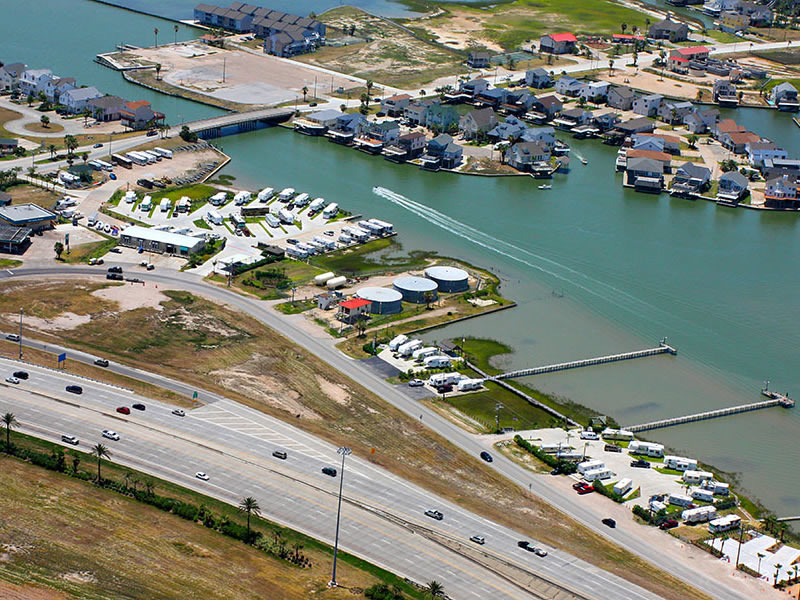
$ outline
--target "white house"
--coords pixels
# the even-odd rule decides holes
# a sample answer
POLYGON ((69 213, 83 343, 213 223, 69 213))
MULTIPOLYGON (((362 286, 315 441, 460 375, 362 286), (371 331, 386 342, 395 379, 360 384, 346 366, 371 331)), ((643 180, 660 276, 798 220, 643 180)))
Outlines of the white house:
POLYGON ((591 82, 584 84, 579 93, 580 97, 584 98, 585 100, 597 103, 607 98, 610 84, 608 82, 600 81, 595 82, 591 82))
POLYGON ((655 116, 663 100, 663 96, 656 94, 650 94, 652 95, 641 96, 634 99, 633 104, 633 112, 647 117, 651 117, 655 116))
POLYGON ((709 491, 702 488, 693 488, 691 493, 691 497, 696 500, 713 503, 714 499, 713 493, 709 491))
POLYGON ((555 88, 556 92, 563 95, 575 97, 579 95, 584 84, 572 77, 566 75, 561 77, 560 77, 556 83, 555 88))
POLYGON ((752 165, 758 167, 763 166, 765 159, 783 159, 788 158, 788 154, 785 149, 781 148, 771 141, 763 141, 761 142, 749 142, 745 144, 745 150, 749 160, 752 165))
POLYGON ((29 69, 24 71, 19 79, 19 85, 21 92, 26 95, 31 94, 36 95, 40 91, 44 92, 48 81, 54 78, 51 70, 47 69, 29 69))
POLYGON ((100 98, 104 95, 93 86, 84 88, 80 88, 69 90, 60 95, 59 102, 65 106, 71 112, 75 114, 81 113, 86 107, 89 100, 100 98))

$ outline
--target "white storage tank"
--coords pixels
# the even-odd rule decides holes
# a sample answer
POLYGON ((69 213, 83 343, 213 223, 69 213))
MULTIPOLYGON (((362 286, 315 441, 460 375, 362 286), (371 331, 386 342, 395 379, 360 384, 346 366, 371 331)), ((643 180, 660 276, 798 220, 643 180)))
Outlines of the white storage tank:
POLYGON ((326 283, 326 287, 330 290, 336 289, 346 284, 347 278, 343 276, 339 276, 329 279, 326 283))
POLYGON ((328 272, 315 276, 314 281, 316 285, 321 286, 325 285, 329 280, 335 277, 335 274, 332 272, 328 272))
POLYGON ((434 302, 437 298, 437 284, 432 280, 427 278, 412 276, 404 276, 396 279, 393 283, 393 287, 402 294, 404 301, 420 304, 428 302, 434 302))
POLYGON ((379 287, 365 287, 358 290, 356 295, 360 298, 371 301, 369 311, 373 314, 394 314, 402 311, 402 294, 394 289, 379 287))
POLYGON ((469 289, 469 274, 464 270, 459 268, 446 266, 434 266, 426 269, 425 272, 426 277, 436 282, 439 291, 445 293, 452 293, 466 291, 469 289))

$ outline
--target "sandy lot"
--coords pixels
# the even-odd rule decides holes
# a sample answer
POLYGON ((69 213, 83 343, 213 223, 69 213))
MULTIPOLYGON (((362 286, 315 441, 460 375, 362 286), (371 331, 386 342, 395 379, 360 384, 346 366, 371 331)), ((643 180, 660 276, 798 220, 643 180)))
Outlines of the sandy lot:
POLYGON ((477 16, 456 13, 447 20, 435 22, 435 24, 429 23, 424 19, 420 19, 420 24, 429 32, 436 36, 438 42, 455 49, 467 49, 474 46, 480 45, 497 52, 503 52, 502 47, 495 42, 485 39, 477 39, 484 28, 484 20, 477 16))
POLYGON ((353 81, 346 77, 318 71, 295 62, 264 54, 239 50, 210 49, 198 44, 181 44, 135 50, 135 56, 162 65, 160 77, 169 84, 224 100, 253 105, 270 105, 293 101, 298 96, 302 98, 302 87, 307 87, 309 96, 313 95, 316 85, 317 97, 327 97, 326 93, 339 87, 352 87, 353 81))
POLYGON ((144 285, 131 283, 126 285, 116 286, 96 290, 91 294, 103 299, 111 301, 118 305, 120 311, 126 311, 141 308, 151 308, 159 311, 163 309, 160 303, 170 299, 154 286, 150 287, 144 285))

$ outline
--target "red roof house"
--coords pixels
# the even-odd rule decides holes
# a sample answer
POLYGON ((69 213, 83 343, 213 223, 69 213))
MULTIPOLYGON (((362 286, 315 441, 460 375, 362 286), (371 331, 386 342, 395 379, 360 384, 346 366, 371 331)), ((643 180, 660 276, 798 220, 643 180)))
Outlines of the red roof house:
POLYGON ((562 54, 571 53, 575 51, 577 40, 574 34, 567 32, 559 33, 545 35, 540 38, 540 51, 555 54, 562 54))

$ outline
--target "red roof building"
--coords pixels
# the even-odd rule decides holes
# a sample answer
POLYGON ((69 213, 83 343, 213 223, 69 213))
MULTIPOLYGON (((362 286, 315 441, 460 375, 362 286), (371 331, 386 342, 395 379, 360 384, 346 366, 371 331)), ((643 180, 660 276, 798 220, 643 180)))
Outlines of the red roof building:
POLYGON ((339 303, 338 319, 347 323, 352 323, 360 319, 364 315, 368 314, 371 301, 360 298, 353 298, 339 303))
POLYGON ((349 310, 357 309, 363 307, 368 306, 371 302, 371 301, 359 298, 355 298, 342 302, 338 305, 349 310))
POLYGON ((575 34, 567 32, 544 35, 540 39, 540 51, 555 54, 562 54, 574 52, 577 41, 575 34))

